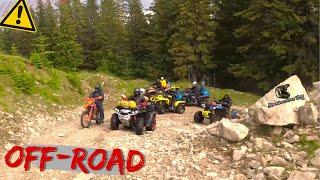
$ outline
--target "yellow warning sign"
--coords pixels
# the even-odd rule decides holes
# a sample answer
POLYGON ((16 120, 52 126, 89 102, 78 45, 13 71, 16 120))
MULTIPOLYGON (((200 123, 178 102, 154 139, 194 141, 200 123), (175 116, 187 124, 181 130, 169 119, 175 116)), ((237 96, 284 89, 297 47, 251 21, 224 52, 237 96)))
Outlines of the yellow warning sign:
POLYGON ((25 0, 18 0, 18 1, 15 5, 9 12, 2 21, 1 20, 0 26, 9 28, 27 31, 36 32, 36 28, 34 24, 34 22, 31 15, 25 0))

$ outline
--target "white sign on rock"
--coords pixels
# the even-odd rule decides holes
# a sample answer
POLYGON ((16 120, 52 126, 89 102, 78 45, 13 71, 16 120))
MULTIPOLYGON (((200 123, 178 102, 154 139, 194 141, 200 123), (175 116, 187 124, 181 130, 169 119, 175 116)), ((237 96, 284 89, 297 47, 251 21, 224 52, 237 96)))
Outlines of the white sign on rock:
POLYGON ((297 112, 299 107, 304 106, 306 102, 310 100, 305 89, 302 84, 298 76, 293 76, 278 85, 266 94, 252 106, 249 110, 249 115, 256 119, 259 122, 263 124, 277 126, 283 126, 291 124, 299 124, 299 117, 297 112))

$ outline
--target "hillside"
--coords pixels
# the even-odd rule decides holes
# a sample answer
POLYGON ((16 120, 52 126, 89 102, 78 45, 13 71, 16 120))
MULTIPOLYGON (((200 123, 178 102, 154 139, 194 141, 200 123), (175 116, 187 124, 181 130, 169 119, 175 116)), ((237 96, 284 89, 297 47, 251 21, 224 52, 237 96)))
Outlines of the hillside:
MULTIPOLYGON (((31 104, 35 105, 40 104, 47 105, 49 109, 52 104, 62 106, 77 106, 81 104, 81 99, 90 92, 95 85, 101 83, 112 103, 118 99, 119 95, 124 94, 130 95, 135 87, 145 87, 152 82, 145 80, 128 79, 118 78, 110 75, 99 73, 80 72, 74 73, 69 73, 52 68, 47 68, 39 69, 32 65, 29 60, 18 56, 12 56, 0 54, 0 77, 1 81, 0 86, 0 108, 5 111, 11 112, 15 112, 18 106, 28 108, 31 104)), ((224 94, 228 94, 233 98, 236 105, 248 105, 254 103, 259 97, 252 94, 239 92, 232 90, 216 89, 210 88, 212 95, 217 98, 221 98, 224 94)), ((182 88, 190 87, 190 83, 186 82, 177 82, 176 84, 182 88)))

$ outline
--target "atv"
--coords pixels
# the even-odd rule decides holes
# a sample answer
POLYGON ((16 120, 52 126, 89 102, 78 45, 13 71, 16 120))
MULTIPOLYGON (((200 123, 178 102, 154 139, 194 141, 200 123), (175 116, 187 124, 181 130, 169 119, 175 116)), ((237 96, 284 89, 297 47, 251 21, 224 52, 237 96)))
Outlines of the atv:
POLYGON ((195 94, 191 93, 191 90, 189 89, 185 89, 183 96, 183 98, 186 102, 186 105, 191 106, 198 106, 204 108, 205 108, 206 105, 209 100, 210 96, 209 92, 208 90, 201 92, 200 93, 200 97, 196 98, 195 94))
POLYGON ((165 95, 167 96, 161 95, 157 95, 150 98, 150 102, 152 102, 155 106, 156 110, 158 114, 163 114, 168 111, 172 111, 177 113, 179 114, 183 114, 185 111, 185 103, 187 102, 178 100, 174 101, 174 99, 172 95, 165 95))
POLYGON ((194 122, 197 123, 203 123, 203 122, 205 118, 210 120, 210 124, 220 120, 225 117, 229 117, 229 109, 221 105, 222 104, 214 103, 216 104, 208 105, 208 103, 204 109, 204 110, 196 112, 194 115, 194 122))
POLYGON ((121 101, 118 106, 114 109, 116 111, 112 115, 110 124, 111 130, 118 130, 121 123, 124 127, 134 129, 136 134, 139 135, 143 135, 144 129, 145 127, 146 131, 154 131, 156 128, 156 114, 154 106, 155 105, 149 104, 136 105, 136 102, 132 101, 121 101))

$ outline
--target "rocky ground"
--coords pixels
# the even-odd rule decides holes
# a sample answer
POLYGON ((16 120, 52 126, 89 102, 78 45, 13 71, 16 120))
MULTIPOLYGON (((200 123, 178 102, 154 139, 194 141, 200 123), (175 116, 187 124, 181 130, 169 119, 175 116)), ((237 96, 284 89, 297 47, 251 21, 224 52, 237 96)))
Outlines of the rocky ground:
POLYGON ((118 147, 126 151, 132 149, 140 150, 146 156, 146 164, 144 168, 136 173, 123 176, 106 176, 90 174, 89 175, 60 171, 47 170, 41 173, 37 167, 25 173, 22 168, 10 169, 5 166, 0 166, 0 179, 130 179, 262 179, 290 179, 319 179, 319 169, 320 149, 313 156, 302 150, 300 143, 302 137, 311 140, 319 141, 320 125, 306 127, 296 126, 284 128, 268 128, 259 126, 251 119, 246 117, 244 108, 236 107, 240 113, 241 118, 233 121, 240 122, 250 129, 249 134, 241 142, 231 142, 221 137, 221 123, 218 122, 210 125, 204 124, 193 124, 193 113, 200 109, 193 107, 187 108, 185 115, 172 114, 158 115, 157 120, 157 131, 146 133, 141 138, 129 130, 110 131, 108 120, 112 112, 106 112, 107 119, 104 125, 94 125, 88 129, 80 129, 79 116, 81 109, 70 110, 57 106, 54 115, 43 112, 37 113, 31 110, 27 113, 18 111, 14 114, 0 113, 0 120, 11 123, 11 130, 7 131, 2 141, 4 145, 1 150, 1 164, 5 164, 3 158, 5 151, 9 149, 15 144, 50 144, 111 149, 118 147), (16 124, 19 119, 20 125, 16 124))

